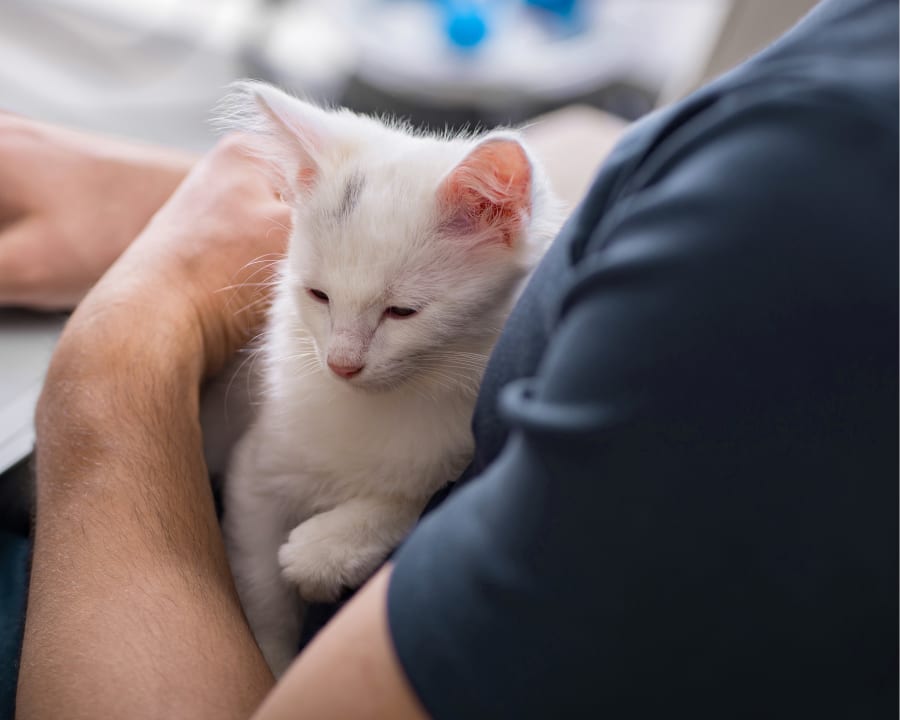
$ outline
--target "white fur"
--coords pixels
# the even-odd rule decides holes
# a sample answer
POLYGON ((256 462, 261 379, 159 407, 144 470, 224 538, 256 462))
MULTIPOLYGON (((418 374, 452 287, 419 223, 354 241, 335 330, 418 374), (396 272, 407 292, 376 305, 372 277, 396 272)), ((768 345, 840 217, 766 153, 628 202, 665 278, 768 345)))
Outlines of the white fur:
POLYGON ((256 418, 233 452, 226 480, 224 529, 230 561, 247 617, 266 658, 278 675, 296 654, 303 600, 331 600, 346 587, 361 585, 410 530, 432 493, 458 476, 470 459, 473 443, 469 423, 484 365, 521 285, 559 226, 559 213, 539 167, 530 158, 531 198, 523 230, 511 245, 442 236, 438 189, 451 171, 485 139, 521 142, 516 133, 502 130, 479 138, 430 137, 344 110, 324 111, 263 85, 243 83, 227 102, 226 120, 252 132, 253 149, 270 163, 293 207, 293 229, 261 349, 262 387, 256 418), (338 378, 326 365, 328 358, 343 364, 365 365, 351 380, 338 378), (404 320, 384 315, 388 306, 415 307, 419 313, 404 320), (328 305, 310 296, 309 287, 328 293, 328 305), (352 203, 345 202, 350 179, 359 187, 352 203), (302 173, 312 167, 315 179, 302 173))

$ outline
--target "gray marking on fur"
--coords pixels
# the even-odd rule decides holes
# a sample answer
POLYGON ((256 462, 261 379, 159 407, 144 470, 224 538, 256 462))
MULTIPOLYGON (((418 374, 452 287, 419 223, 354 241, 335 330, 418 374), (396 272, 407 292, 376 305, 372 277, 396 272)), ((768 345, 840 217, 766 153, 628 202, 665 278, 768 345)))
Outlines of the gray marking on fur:
POLYGON ((358 204, 361 192, 364 185, 364 178, 354 172, 350 177, 344 191, 344 193, 336 214, 338 218, 346 218, 358 204))

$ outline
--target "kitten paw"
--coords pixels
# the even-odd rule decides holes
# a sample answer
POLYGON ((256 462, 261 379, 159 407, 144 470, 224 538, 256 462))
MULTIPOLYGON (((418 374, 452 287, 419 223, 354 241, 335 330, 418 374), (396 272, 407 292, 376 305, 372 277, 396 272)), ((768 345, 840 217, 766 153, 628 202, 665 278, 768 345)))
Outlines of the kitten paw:
POLYGON ((314 524, 308 521, 294 529, 279 550, 278 557, 284 579, 296 585, 303 600, 314 602, 329 602, 337 600, 345 586, 354 587, 357 582, 353 549, 317 532, 314 524))

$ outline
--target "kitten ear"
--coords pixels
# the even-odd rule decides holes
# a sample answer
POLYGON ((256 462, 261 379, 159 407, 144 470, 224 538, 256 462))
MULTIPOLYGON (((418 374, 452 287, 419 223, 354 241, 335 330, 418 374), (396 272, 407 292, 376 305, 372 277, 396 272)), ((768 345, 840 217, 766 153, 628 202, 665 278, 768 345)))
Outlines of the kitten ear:
POLYGON ((443 179, 438 190, 438 199, 443 226, 450 234, 467 236, 479 243, 502 243, 511 248, 520 237, 532 209, 532 167, 525 149, 516 138, 505 136, 494 136, 482 141, 443 179))
POLYGON ((252 81, 239 81, 230 85, 230 91, 217 107, 216 124, 221 130, 236 130, 247 134, 247 144, 251 152, 268 163, 275 173, 279 188, 289 199, 304 194, 314 186, 320 174, 322 150, 327 142, 327 113, 318 107, 294 97, 268 84, 252 81))

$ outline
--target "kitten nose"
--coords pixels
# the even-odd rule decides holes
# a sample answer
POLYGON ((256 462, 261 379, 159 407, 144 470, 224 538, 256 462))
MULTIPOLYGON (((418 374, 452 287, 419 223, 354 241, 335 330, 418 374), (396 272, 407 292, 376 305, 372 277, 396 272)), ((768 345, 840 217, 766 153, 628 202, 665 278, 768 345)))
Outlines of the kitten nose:
POLYGON ((329 367, 334 373, 343 378, 348 379, 358 374, 363 369, 364 365, 356 366, 348 366, 339 364, 329 359, 327 363, 329 367))

